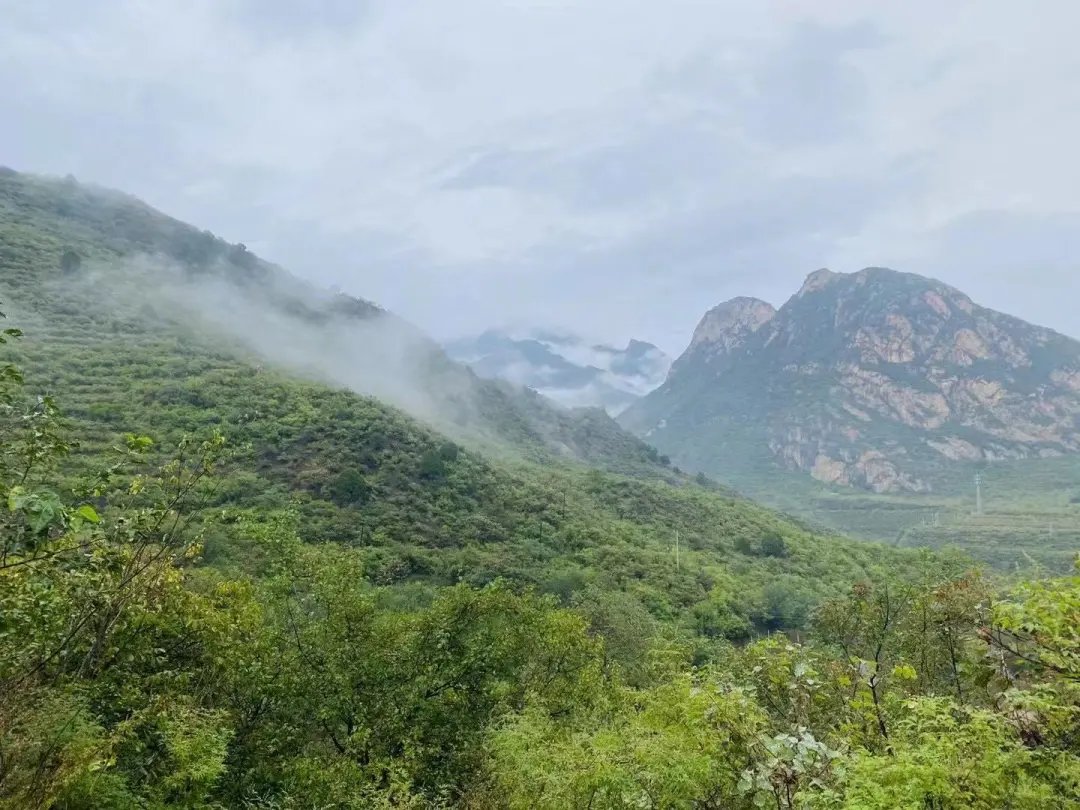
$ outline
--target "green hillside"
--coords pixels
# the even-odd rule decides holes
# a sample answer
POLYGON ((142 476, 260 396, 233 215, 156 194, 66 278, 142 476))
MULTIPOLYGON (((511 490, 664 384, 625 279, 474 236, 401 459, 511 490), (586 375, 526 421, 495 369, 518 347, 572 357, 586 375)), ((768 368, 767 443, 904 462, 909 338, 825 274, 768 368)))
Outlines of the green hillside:
MULTIPOLYGON (((11 175, 0 178, 3 277, 0 293, 10 316, 27 334, 10 356, 24 367, 29 389, 56 396, 79 444, 75 461, 89 471, 125 433, 147 433, 162 447, 220 429, 236 452, 212 505, 230 510, 233 522, 252 510, 299 509, 305 540, 353 546, 369 582, 385 585, 484 584, 502 576, 570 601, 596 589, 624 593, 652 617, 673 623, 688 633, 743 638, 754 632, 802 626, 812 606, 876 566, 913 567, 918 558, 815 534, 743 498, 700 486, 666 468, 651 449, 619 429, 599 410, 567 415, 526 394, 479 380, 437 355, 425 356, 425 370, 471 388, 438 384, 441 397, 463 407, 438 425, 453 431, 456 441, 380 401, 272 367, 234 335, 209 331, 194 315, 176 316, 177 302, 128 300, 112 276, 130 283, 132 257, 168 255, 183 261, 182 274, 226 279, 262 309, 285 312, 299 333, 307 320, 385 317, 363 301, 350 311, 319 309, 306 289, 274 282, 285 271, 159 214, 130 198, 62 182, 11 175), (581 465, 581 459, 635 474, 626 478, 581 465), (64 256, 79 255, 78 269, 65 268, 64 256), (470 421, 454 424, 468 405, 470 421)), ((258 570, 260 558, 238 532, 216 525, 207 539, 206 559, 227 569, 258 570)), ((284 330, 274 339, 286 344, 293 338, 284 330)))
POLYGON ((321 297, 249 253, 161 216, 129 197, 8 173, 0 177, 0 297, 7 315, 0 340, 0 801, 2 810, 133 808, 732 808, 1075 808, 1080 781, 1077 718, 1077 577, 1006 589, 968 570, 965 559, 832 538, 703 480, 691 480, 599 413, 560 413, 536 397, 476 381, 391 316, 360 300, 321 297), (365 375, 386 371, 375 338, 405 335, 416 354, 394 354, 400 378, 355 381, 417 404, 423 419, 341 384, 350 369, 333 358, 341 340, 365 375), (241 324, 274 328, 255 339, 241 324), (233 323, 212 315, 224 301, 233 323))
MULTIPOLYGON (((821 532, 837 532, 849 537, 875 540, 895 547, 955 548, 1002 571, 1036 574, 1043 570, 1055 573, 1068 572, 1080 546, 1080 457, 1070 456, 1058 458, 1002 461, 991 464, 955 464, 935 480, 935 492, 926 494, 876 494, 844 487, 828 486, 800 474, 778 468, 765 458, 756 463, 735 463, 716 477, 758 502, 797 516, 821 532), (984 514, 976 515, 975 475, 981 476, 984 514)), ((679 460, 694 470, 692 462, 681 456, 679 460)))
POLYGON ((473 441, 489 451, 537 461, 569 457, 625 473, 674 478, 654 450, 621 429, 599 409, 571 411, 555 408, 533 393, 479 378, 447 358, 440 348, 418 330, 368 301, 313 288, 248 251, 158 212, 136 199, 115 191, 0 169, 0 259, 5 271, 0 283, 12 310, 27 323, 40 323, 39 336, 79 342, 86 332, 118 343, 166 334, 182 342, 163 351, 174 354, 202 334, 204 346, 257 367, 269 359, 300 377, 341 387, 340 377, 418 412, 444 432, 473 441), (234 329, 243 314, 249 319, 234 329))

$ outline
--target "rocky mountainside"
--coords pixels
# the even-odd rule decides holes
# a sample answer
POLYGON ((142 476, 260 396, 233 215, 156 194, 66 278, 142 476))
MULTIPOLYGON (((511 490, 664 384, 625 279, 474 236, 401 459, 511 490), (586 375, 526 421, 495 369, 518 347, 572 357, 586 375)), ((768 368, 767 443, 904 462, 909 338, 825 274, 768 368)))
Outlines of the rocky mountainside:
POLYGON ((621 421, 680 462, 737 483, 738 474, 767 460, 827 483, 860 487, 879 492, 929 492, 935 477, 950 463, 1055 456, 1080 452, 1080 341, 979 306, 963 293, 935 280, 881 268, 869 268, 849 275, 820 270, 810 275, 799 292, 777 311, 766 302, 740 297, 708 311, 664 384, 622 415, 621 421))
POLYGON ((655 345, 633 339, 622 349, 602 344, 594 344, 577 336, 536 330, 519 336, 500 330, 489 330, 477 337, 460 339, 447 344, 446 349, 452 358, 469 366, 482 378, 506 381, 531 388, 547 397, 570 407, 601 407, 615 415, 662 383, 671 365, 670 358, 655 345))

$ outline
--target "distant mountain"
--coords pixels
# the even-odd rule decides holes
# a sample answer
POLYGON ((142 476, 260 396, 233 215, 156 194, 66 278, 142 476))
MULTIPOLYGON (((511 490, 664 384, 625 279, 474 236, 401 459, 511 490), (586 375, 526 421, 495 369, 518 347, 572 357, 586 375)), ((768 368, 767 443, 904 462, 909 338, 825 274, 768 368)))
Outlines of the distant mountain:
POLYGON ((615 415, 663 382, 671 360, 663 351, 649 343, 633 340, 623 349, 589 342, 577 336, 539 330, 520 335, 490 329, 477 337, 461 339, 448 344, 445 349, 453 359, 468 365, 482 378, 503 380, 532 388, 545 396, 570 407, 589 406, 601 407, 615 415))
POLYGON ((706 313, 685 353, 674 363, 666 382, 623 414, 619 421, 682 463, 738 484, 739 475, 762 475, 763 462, 807 473, 826 483, 862 487, 878 492, 929 492, 937 475, 951 463, 1054 456, 1080 452, 1080 341, 979 306, 961 292, 935 280, 881 268, 869 268, 850 275, 821 270, 811 274, 797 294, 778 310, 757 299, 737 298, 706 313))

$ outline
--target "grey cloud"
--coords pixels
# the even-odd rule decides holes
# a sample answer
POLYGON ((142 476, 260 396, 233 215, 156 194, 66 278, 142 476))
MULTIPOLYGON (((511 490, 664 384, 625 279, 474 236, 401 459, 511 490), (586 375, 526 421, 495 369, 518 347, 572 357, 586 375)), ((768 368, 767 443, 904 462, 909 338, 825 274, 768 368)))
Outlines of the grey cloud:
POLYGON ((619 342, 636 335, 678 352, 700 314, 722 298, 750 293, 779 303, 818 265, 848 270, 875 263, 935 274, 990 304, 1074 334, 1076 286, 1076 165, 1064 147, 1080 138, 1080 108, 1065 103, 1080 85, 1080 58, 1068 34, 1080 20, 1075 5, 1054 0, 1055 27, 1030 25, 1007 0, 987 0, 974 20, 931 0, 900 4, 761 4, 598 0, 588 3, 318 1, 301 6, 281 0, 203 0, 150 4, 121 0, 100 7, 72 0, 43 0, 7 8, 0 34, 0 162, 121 187, 174 215, 250 247, 313 280, 376 300, 442 337, 510 322, 560 326, 619 342), (1020 100, 1031 125, 1017 124, 1020 100))
POLYGON ((850 49, 874 47, 884 41, 870 25, 860 24, 834 30, 817 26, 801 26, 777 56, 765 65, 758 76, 753 99, 744 104, 748 131, 758 139, 783 145, 825 142, 858 134, 863 124, 864 101, 867 91, 863 77, 857 69, 843 60, 850 49))
POLYGON ((827 141, 859 130, 865 89, 858 70, 843 60, 850 50, 877 47, 884 39, 872 26, 858 24, 833 28, 810 25, 799 26, 790 37, 764 53, 740 53, 749 63, 744 76, 713 48, 700 51, 674 69, 665 69, 648 78, 639 98, 627 104, 629 112, 619 120, 623 127, 598 143, 547 149, 495 147, 457 158, 459 165, 446 168, 442 188, 465 189, 496 187, 527 189, 557 196, 569 204, 587 207, 625 206, 643 198, 670 195, 674 198, 708 189, 722 193, 751 180, 754 168, 761 169, 761 143, 788 145, 827 141), (681 97, 679 112, 664 112, 663 99, 672 93, 681 97))
POLYGON ((947 278, 958 268, 965 268, 972 276, 966 291, 982 303, 1080 338, 1080 312, 1076 309, 1080 296, 1080 213, 1039 215, 993 210, 972 212, 936 230, 930 235, 926 252, 927 271, 947 278))
POLYGON ((241 0, 235 7, 235 15, 251 30, 265 36, 293 38, 315 34, 338 34, 351 31, 369 22, 378 11, 381 4, 370 0, 306 0, 302 3, 297 3, 292 0, 241 0))
POLYGON ((658 89, 687 99, 744 132, 752 142, 784 147, 821 143, 857 134, 862 130, 867 90, 864 76, 847 58, 852 51, 877 48, 888 41, 877 28, 865 21, 841 26, 797 25, 787 38, 762 53, 760 44, 752 41, 736 44, 734 54, 740 58, 732 65, 732 52, 721 47, 705 48, 674 69, 663 70, 655 77, 658 89), (741 68, 741 60, 749 62, 750 68, 741 68))
POLYGON ((444 182, 444 187, 464 190, 491 187, 523 189, 553 196, 570 206, 584 208, 626 208, 668 194, 674 201, 704 182, 727 183, 738 181, 745 172, 738 159, 743 147, 733 139, 724 136, 703 120, 674 120, 637 131, 626 132, 608 142, 584 148, 561 150, 533 150, 495 149, 468 158, 462 167, 444 182))
MULTIPOLYGON (((656 343, 671 352, 681 351, 699 317, 717 302, 740 294, 754 295, 780 303, 793 293, 803 275, 827 262, 833 242, 862 229, 866 216, 895 193, 896 185, 854 178, 819 179, 799 177, 731 189, 708 205, 690 213, 678 212, 658 220, 627 238, 604 244, 558 242, 541 245, 519 260, 523 266, 513 272, 485 280, 482 290, 467 282, 474 274, 465 272, 455 295, 489 297, 500 305, 491 322, 502 322, 498 314, 524 320, 553 289, 563 291, 557 308, 543 314, 544 322, 572 329, 593 323, 595 310, 602 307, 608 329, 620 339, 631 335, 656 343)), ((900 185, 912 182, 899 171, 900 185)))

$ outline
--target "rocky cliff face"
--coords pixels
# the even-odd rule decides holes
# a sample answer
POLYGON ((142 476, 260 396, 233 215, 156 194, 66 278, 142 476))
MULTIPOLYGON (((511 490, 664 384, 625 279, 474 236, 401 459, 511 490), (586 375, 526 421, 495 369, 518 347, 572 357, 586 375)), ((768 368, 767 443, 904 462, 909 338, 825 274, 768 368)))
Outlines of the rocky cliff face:
POLYGON ((958 290, 928 278, 872 267, 852 275, 821 270, 810 275, 799 292, 778 311, 755 299, 735 299, 708 312, 665 384, 626 413, 622 423, 643 434, 663 450, 711 472, 721 473, 735 461, 723 450, 734 445, 766 453, 783 466, 805 472, 824 482, 868 488, 880 492, 929 490, 932 471, 947 463, 1080 453, 1080 342, 980 306, 958 290))

